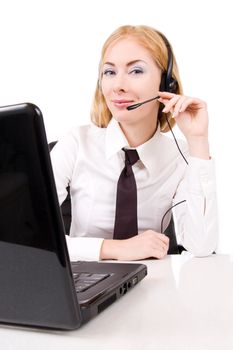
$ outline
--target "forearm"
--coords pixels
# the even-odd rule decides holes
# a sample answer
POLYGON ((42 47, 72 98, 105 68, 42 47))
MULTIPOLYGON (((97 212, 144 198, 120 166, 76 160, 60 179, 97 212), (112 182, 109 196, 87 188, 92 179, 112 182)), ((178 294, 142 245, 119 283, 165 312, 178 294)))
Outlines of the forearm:
POLYGON ((207 160, 210 159, 209 146, 208 138, 204 136, 200 136, 196 137, 191 137, 187 140, 189 151, 190 156, 193 157, 194 157, 207 160))
POLYGON ((169 239, 163 234, 156 232, 152 230, 148 230, 129 239, 117 240, 104 240, 101 249, 100 255, 101 259, 131 260, 140 260, 148 258, 153 257, 161 259, 166 255, 169 247, 169 239))
POLYGON ((185 203, 180 205, 175 208, 175 212, 177 225, 177 231, 180 237, 182 245, 193 254, 197 256, 205 256, 210 254, 216 249, 218 241, 218 221, 217 202, 215 176, 213 160, 206 161, 195 158, 190 158, 184 180, 177 193, 175 200, 177 202, 182 199, 186 199, 185 203))

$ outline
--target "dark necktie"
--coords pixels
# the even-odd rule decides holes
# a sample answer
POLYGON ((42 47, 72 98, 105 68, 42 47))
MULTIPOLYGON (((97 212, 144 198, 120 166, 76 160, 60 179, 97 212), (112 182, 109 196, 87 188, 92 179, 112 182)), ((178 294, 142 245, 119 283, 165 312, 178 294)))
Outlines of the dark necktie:
POLYGON ((114 232, 113 239, 125 239, 130 238, 138 234, 137 211, 137 188, 132 166, 140 159, 136 150, 126 149, 122 149, 125 153, 125 166, 120 175, 117 186, 116 210, 114 232))

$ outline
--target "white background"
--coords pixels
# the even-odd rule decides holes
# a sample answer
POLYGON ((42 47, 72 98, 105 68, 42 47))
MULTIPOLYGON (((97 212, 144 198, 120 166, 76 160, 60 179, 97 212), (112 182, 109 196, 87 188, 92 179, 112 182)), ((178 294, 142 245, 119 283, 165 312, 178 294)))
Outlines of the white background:
POLYGON ((233 184, 232 151, 233 145, 232 124, 232 103, 233 75, 232 64, 233 60, 232 35, 233 31, 231 1, 177 0, 62 0, 0 0, 0 105, 5 105, 23 102, 32 102, 38 105, 43 112, 48 140, 56 140, 73 126, 89 123, 89 113, 97 78, 97 70, 102 44, 112 31, 123 24, 144 24, 152 26, 163 32, 172 44, 178 63, 185 93, 207 100, 210 118, 210 137, 211 151, 216 163, 220 226, 219 252, 233 253, 233 213, 232 206, 233 184))

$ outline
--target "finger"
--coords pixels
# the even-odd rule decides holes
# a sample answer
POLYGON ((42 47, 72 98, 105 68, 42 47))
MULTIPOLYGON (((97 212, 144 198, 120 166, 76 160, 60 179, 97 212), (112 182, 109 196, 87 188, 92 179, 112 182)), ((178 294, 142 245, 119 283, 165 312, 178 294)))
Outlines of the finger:
POLYGON ((162 233, 159 233, 157 234, 159 239, 163 242, 168 245, 169 243, 169 239, 166 235, 162 233))
POLYGON ((198 99, 192 98, 186 98, 186 99, 182 104, 180 107, 180 112, 184 112, 188 107, 192 110, 194 111, 202 108, 206 108, 206 104, 202 101, 198 99))
POLYGON ((175 96, 165 103, 165 106, 163 110, 161 111, 165 113, 166 113, 174 111, 173 110, 173 109, 181 97, 180 95, 175 95, 175 96))
POLYGON ((180 99, 179 99, 174 107, 173 113, 173 117, 177 117, 182 110, 183 105, 184 105, 186 99, 188 99, 184 96, 181 96, 180 99))
POLYGON ((170 99, 175 96, 177 95, 175 94, 170 92, 164 91, 158 91, 158 95, 162 98, 166 99, 170 99))
POLYGON ((170 245, 166 244, 163 242, 157 239, 156 242, 155 242, 151 245, 151 249, 154 251, 159 251, 163 253, 163 254, 167 254, 167 253, 169 246, 170 245))
POLYGON ((165 106, 174 96, 175 98, 176 94, 167 92, 160 92, 159 90, 158 95, 161 97, 157 100, 160 102, 164 104, 165 106))
POLYGON ((155 249, 157 249, 163 252, 163 253, 167 253, 168 249, 169 246, 161 241, 158 242, 157 240, 157 243, 152 247, 155 249))
POLYGON ((167 252, 160 249, 154 249, 152 252, 152 257, 160 259, 164 258, 167 254, 167 252))

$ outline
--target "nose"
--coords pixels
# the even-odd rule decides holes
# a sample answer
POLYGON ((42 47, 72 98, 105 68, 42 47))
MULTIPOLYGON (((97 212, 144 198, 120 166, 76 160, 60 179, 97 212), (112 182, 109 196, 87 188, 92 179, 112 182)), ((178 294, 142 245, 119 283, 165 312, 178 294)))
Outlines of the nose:
POLYGON ((122 74, 118 73, 115 77, 114 79, 113 88, 114 92, 118 93, 125 92, 129 89, 128 88, 127 80, 124 74, 122 74))

